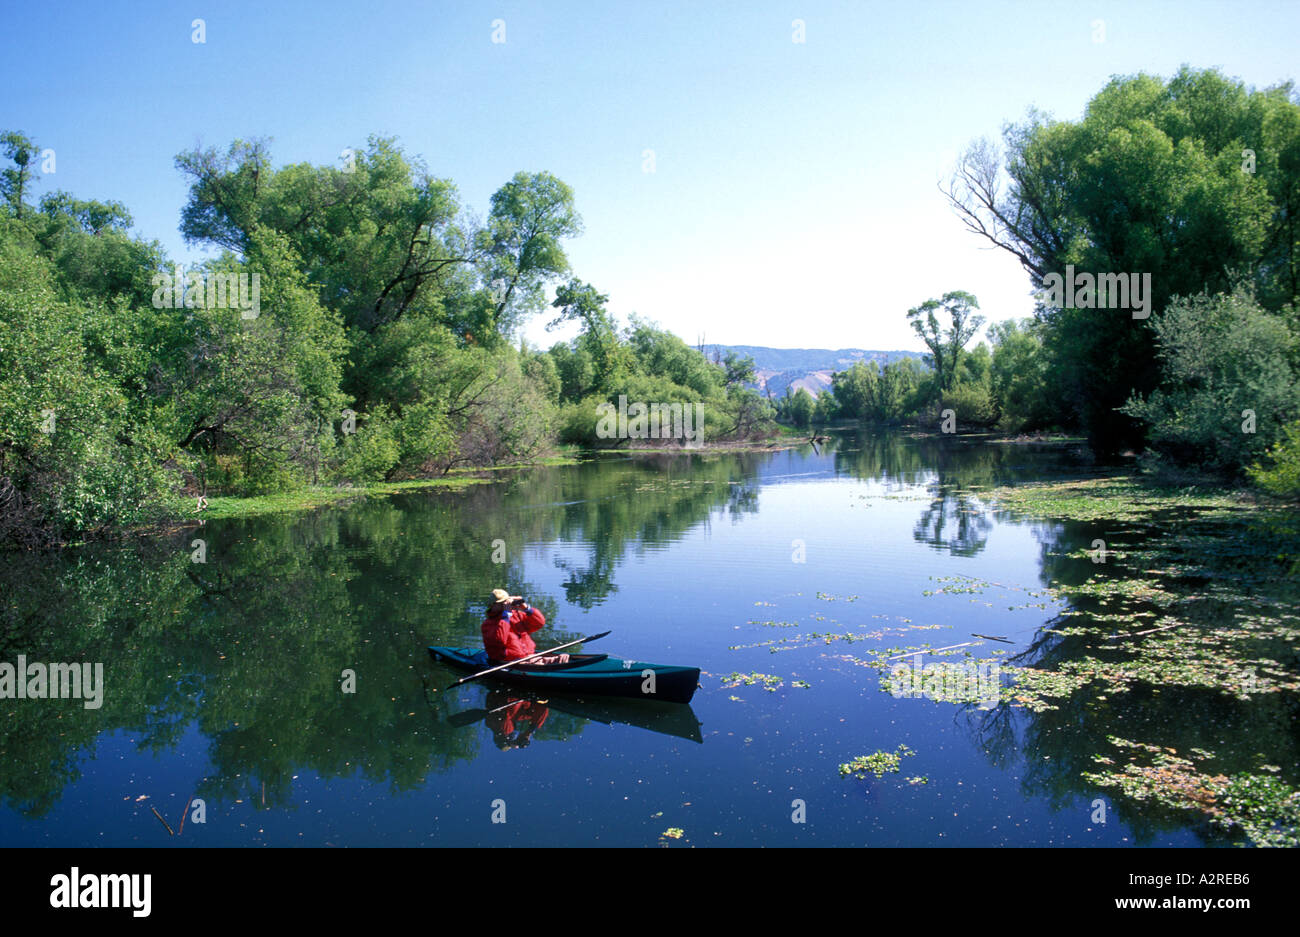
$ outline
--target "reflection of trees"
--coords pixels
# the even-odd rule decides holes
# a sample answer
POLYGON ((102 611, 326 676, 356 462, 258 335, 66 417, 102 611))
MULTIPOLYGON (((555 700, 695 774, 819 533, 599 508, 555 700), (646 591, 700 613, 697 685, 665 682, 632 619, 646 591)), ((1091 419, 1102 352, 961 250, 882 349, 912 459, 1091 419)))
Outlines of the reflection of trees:
MULTIPOLYGON (((1043 796, 1058 810, 1102 797, 1143 844, 1171 831, 1190 829, 1207 844, 1223 845, 1236 839, 1200 814, 1124 797, 1114 788, 1096 788, 1081 776, 1104 767, 1119 771, 1131 756, 1107 741, 1112 736, 1158 746, 1184 758, 1196 748, 1215 753, 1212 759, 1197 763, 1197 771, 1212 775, 1259 774, 1264 763, 1283 766, 1278 778, 1295 786, 1300 743, 1294 730, 1300 711, 1300 700, 1293 692, 1263 692, 1244 699, 1213 688, 1165 682, 1156 674, 1120 689, 1090 682, 1067 696, 1047 700, 1057 708, 1035 712, 1002 706, 989 712, 967 711, 967 727, 994 763, 1004 767, 1021 758, 1021 786, 1026 796, 1043 796), (1097 764, 1095 754, 1115 759, 1112 767, 1097 764)), ((1050 585, 1079 584, 1091 579, 1120 580, 1182 564, 1182 574, 1161 579, 1162 586, 1183 596, 1171 609, 1138 600, 1120 602, 1106 595, 1075 595, 1071 601, 1073 615, 1049 622, 1023 651, 1005 663, 1053 672, 1088 658, 1106 661, 1126 659, 1137 652, 1135 643, 1105 641, 1100 634, 1124 627, 1091 616, 1152 610, 1179 620, 1185 629, 1225 630, 1251 609, 1223 595, 1249 594, 1264 608, 1295 608, 1295 585, 1280 575, 1270 575, 1270 567, 1284 569, 1297 551, 1295 531, 1280 540, 1272 521, 1249 519, 1241 523, 1192 519, 1176 513, 1153 524, 1057 522, 1035 522, 1035 533, 1042 545, 1042 580, 1050 585), (1110 543, 1141 545, 1154 552, 1136 568, 1133 560, 1094 564, 1087 556, 1069 556, 1102 535, 1110 543), (1226 593, 1217 597, 1212 584, 1226 584, 1226 593), (1095 630, 1071 634, 1079 625, 1095 630)), ((1248 645, 1246 656, 1283 662, 1293 659, 1293 648, 1262 638, 1248 645)))
MULTIPOLYGON (((1297 590, 1287 573, 1297 551, 1297 531, 1275 519, 1247 520, 1244 527, 1217 519, 1201 519, 1178 507, 1148 515, 1145 523, 1035 519, 1000 510, 989 513, 978 500, 981 490, 1030 480, 1097 476, 1064 448, 969 444, 956 439, 862 436, 856 449, 846 444, 836 455, 837 471, 889 485, 928 485, 932 497, 915 526, 915 539, 958 556, 981 551, 992 520, 1029 524, 1040 548, 1040 581, 1050 586, 1079 585, 1089 580, 1124 580, 1151 570, 1183 566, 1182 576, 1163 583, 1186 597, 1175 609, 1185 627, 1224 628, 1243 612, 1242 600, 1215 599, 1211 584, 1231 583, 1225 595, 1253 596, 1263 608, 1296 608, 1297 590), (1155 551, 1141 561, 1094 563, 1084 554, 1096 540, 1155 551)), ((1125 798, 1113 789, 1097 789, 1081 776, 1099 770, 1094 755, 1112 757, 1120 768, 1127 758, 1107 740, 1113 735, 1186 753, 1198 748, 1216 754, 1197 768, 1211 774, 1259 773, 1262 762, 1286 767, 1278 777, 1295 786, 1300 743, 1294 731, 1300 706, 1295 693, 1261 693, 1244 700, 1213 689, 1162 683, 1155 676, 1122 692, 1089 683, 1067 697, 1049 699, 1057 708, 1038 712, 1002 705, 986 712, 970 705, 959 715, 976 743, 999 768, 1019 765, 1025 796, 1043 796, 1058 810, 1102 796, 1142 843, 1168 832, 1190 828, 1207 843, 1224 844, 1233 838, 1198 815, 1125 798)), ((1036 635, 1028 648, 1006 663, 1053 672, 1089 657, 1105 660, 1132 650, 1099 639, 1098 632, 1062 633, 1063 628, 1107 622, 1091 616, 1147 609, 1140 601, 1118 606, 1112 597, 1085 594, 1072 597, 1072 616, 1055 619, 1036 635)), ((1292 660, 1293 649, 1260 643, 1250 654, 1278 661, 1292 660)))
POLYGON ((834 450, 836 473, 890 485, 919 485, 938 479, 944 487, 966 489, 986 488, 1077 470, 1080 456, 1073 449, 1056 445, 1025 445, 991 444, 981 440, 939 435, 912 436, 894 431, 865 429, 847 435, 834 450))
POLYGON ((589 558, 582 565, 557 557, 555 564, 570 574, 564 584, 567 602, 589 610, 616 592, 612 576, 630 549, 640 550, 669 544, 706 519, 720 504, 733 516, 758 511, 756 476, 759 460, 769 459, 771 455, 745 453, 722 457, 667 454, 627 461, 606 461, 581 467, 581 472, 553 473, 558 488, 552 498, 564 504, 563 517, 555 536, 562 541, 588 543, 589 558))
MULTIPOLYGON (((143 751, 166 752, 193 726, 207 739, 213 768, 192 793, 214 803, 242 799, 258 808, 292 804, 292 775, 308 770, 326 778, 356 776, 403 790, 478 754, 478 733, 452 731, 447 720, 460 706, 454 695, 430 691, 427 645, 477 642, 486 591, 499 584, 526 593, 556 626, 556 598, 539 593, 524 579, 523 554, 528 543, 582 543, 591 560, 573 568, 565 598, 588 608, 614 591, 614 574, 629 552, 671 542, 718 511, 753 510, 753 475, 763 455, 751 458, 671 456, 561 468, 538 468, 458 492, 417 492, 299 515, 221 522, 124 547, 91 546, 52 556, 9 555, 0 569, 0 660, 104 662, 106 688, 102 709, 85 711, 80 700, 6 701, 0 720, 0 799, 28 817, 48 814, 101 732, 129 729, 143 751), (190 563, 191 539, 207 539, 207 563, 190 563), (340 692, 344 669, 356 674, 356 693, 340 692), (505 540, 506 564, 493 563, 493 539, 505 540)), ((568 715, 547 721, 537 738, 574 736, 586 722, 568 715)), ((555 627, 556 644, 579 636, 555 627)))
POLYGON ((933 500, 923 511, 914 528, 914 539, 938 550, 945 550, 955 556, 974 556, 984 548, 992 523, 978 499, 965 492, 938 485, 932 487, 933 500))

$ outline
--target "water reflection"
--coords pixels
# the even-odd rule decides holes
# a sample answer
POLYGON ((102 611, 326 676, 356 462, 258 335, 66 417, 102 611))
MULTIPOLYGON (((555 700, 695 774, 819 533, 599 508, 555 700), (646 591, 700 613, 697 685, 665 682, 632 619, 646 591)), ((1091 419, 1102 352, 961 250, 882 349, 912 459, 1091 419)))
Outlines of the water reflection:
MULTIPOLYGON (((856 492, 900 492, 897 539, 925 546, 923 562, 944 572, 989 559, 990 534, 1001 525, 1031 530, 1014 568, 1055 587, 1146 574, 1122 563, 1095 565, 1079 554, 1103 534, 1109 542, 1156 543, 1181 558, 1186 590, 1251 574, 1239 600, 1187 601, 1185 619, 1212 626, 1233 624, 1251 601, 1282 600, 1263 554, 1278 543, 1278 533, 1263 529, 1226 543, 1221 531, 1173 519, 1160 531, 1109 523, 1024 521, 985 503, 989 487, 1091 471, 1067 446, 1019 446, 865 433, 837 435, 804 451, 601 458, 581 465, 521 471, 457 493, 415 493, 313 512, 206 525, 126 546, 84 548, 53 556, 10 556, 0 567, 0 659, 105 663, 103 708, 85 711, 78 700, 0 700, 0 798, 11 812, 34 821, 50 816, 70 790, 101 797, 93 755, 112 733, 125 733, 148 763, 165 763, 181 785, 214 805, 241 803, 284 812, 302 805, 301 775, 358 780, 397 793, 428 790, 474 769, 493 770, 582 749, 582 734, 614 739, 591 761, 704 737, 692 707, 533 695, 483 686, 452 694, 424 648, 477 640, 485 590, 505 582, 544 611, 556 644, 579 637, 581 611, 619 608, 649 618, 668 597, 700 610, 729 602, 727 631, 707 637, 724 650, 747 615, 770 620, 773 629, 830 609, 808 595, 762 616, 731 586, 746 564, 756 564, 750 584, 772 573, 755 560, 774 538, 762 525, 765 493, 777 485, 831 482, 856 492), (651 553, 671 553, 712 524, 728 532, 687 555, 694 564, 667 589, 637 585, 629 560, 651 553), (190 562, 196 535, 206 539, 206 563, 190 562), (493 562, 497 539, 504 541, 505 563, 493 562), (344 692, 345 671, 355 676, 355 692, 344 692)), ((977 758, 1016 777, 1026 803, 1037 797, 1057 809, 1098 794, 1082 777, 1115 732, 1179 750, 1213 750, 1223 773, 1257 769, 1263 751, 1292 782, 1300 760, 1295 693, 1268 693, 1241 700, 1203 687, 1134 687, 1123 693, 1079 691, 1040 713, 1010 707, 959 710, 962 730, 977 758)), ((813 689, 706 695, 711 744, 679 748, 726 759, 697 770, 746 789, 786 755, 791 736, 835 733, 849 714, 873 714, 857 683, 815 679, 813 689), (787 714, 794 729, 763 738, 762 731, 787 714), (745 768, 730 741, 757 753, 745 768)), ((1053 619, 1015 649, 1011 664, 1055 670, 1099 652, 1097 636, 1070 632, 1076 617, 1053 619)), ((1145 842, 1190 826, 1187 815, 1117 803, 1120 818, 1145 842)), ((868 609, 862 605, 832 607, 838 620, 819 629, 845 631, 858 613, 875 628, 896 609, 868 609)), ((1113 610, 1100 595, 1078 595, 1069 609, 1098 622, 1113 610)), ((768 667, 784 676, 806 663, 791 655, 768 667)), ((874 586, 910 570, 898 565, 872 574, 874 586)), ((1226 842, 1223 833, 1190 823, 1206 842, 1226 842)), ((828 741, 815 757, 834 760, 836 748, 828 741)), ((18 830, 36 842, 38 822, 18 830)), ((1285 649, 1260 647, 1278 660, 1285 649)))
POLYGON ((583 698, 567 694, 549 694, 545 696, 520 691, 494 688, 488 691, 482 705, 461 710, 448 716, 448 724, 461 730, 483 722, 490 730, 498 748, 525 747, 534 731, 542 727, 553 711, 575 717, 579 731, 584 722, 597 722, 608 726, 623 725, 703 744, 700 721, 689 705, 607 699, 583 698), (520 733, 525 733, 523 742, 518 741, 520 733))

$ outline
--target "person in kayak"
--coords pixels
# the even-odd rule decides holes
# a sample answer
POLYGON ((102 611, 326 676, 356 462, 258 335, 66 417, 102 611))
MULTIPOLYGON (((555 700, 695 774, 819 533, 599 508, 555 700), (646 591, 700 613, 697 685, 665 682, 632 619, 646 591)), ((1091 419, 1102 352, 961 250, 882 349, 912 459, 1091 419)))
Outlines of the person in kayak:
MULTIPOLYGON (((492 593, 486 616, 481 627, 485 651, 492 662, 501 663, 519 659, 536 653, 537 648, 531 635, 545 626, 546 622, 540 610, 529 606, 522 597, 509 595, 504 589, 495 589, 492 593)), ((528 665, 568 663, 569 654, 559 653, 529 660, 528 665)))

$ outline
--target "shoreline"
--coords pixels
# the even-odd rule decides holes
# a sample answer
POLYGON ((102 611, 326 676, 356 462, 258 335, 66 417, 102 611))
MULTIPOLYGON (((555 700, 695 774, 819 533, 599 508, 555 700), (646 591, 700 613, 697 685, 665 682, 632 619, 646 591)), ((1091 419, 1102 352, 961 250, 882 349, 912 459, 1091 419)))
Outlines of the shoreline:
MULTIPOLYGON (((106 540, 153 536, 197 528, 204 520, 222 520, 304 512, 364 499, 425 490, 459 490, 492 481, 497 473, 540 467, 573 465, 614 454, 635 456, 690 455, 785 451, 811 445, 811 440, 801 434, 786 432, 757 440, 707 442, 695 447, 630 447, 585 449, 569 445, 535 460, 493 466, 456 468, 439 477, 338 486, 315 485, 269 494, 244 496, 228 494, 211 496, 201 516, 193 512, 166 516, 153 523, 134 526, 107 533, 106 540)), ((1133 471, 1132 466, 1108 465, 1101 477, 1113 479, 1125 488, 1124 497, 1134 497, 1142 489, 1154 494, 1175 486, 1212 490, 1215 494, 1264 505, 1281 504, 1252 488, 1208 477, 1168 479, 1133 471)), ((916 439, 943 437, 1001 445, 1055 444, 1075 445, 1087 442, 1083 437, 1060 434, 1007 434, 995 432, 948 434, 899 427, 892 430, 916 439)), ((819 438, 856 427, 837 426, 809 433, 819 438)), ((82 545, 99 538, 64 542, 61 547, 82 545)), ((194 496, 186 496, 185 501, 192 504, 194 496)))

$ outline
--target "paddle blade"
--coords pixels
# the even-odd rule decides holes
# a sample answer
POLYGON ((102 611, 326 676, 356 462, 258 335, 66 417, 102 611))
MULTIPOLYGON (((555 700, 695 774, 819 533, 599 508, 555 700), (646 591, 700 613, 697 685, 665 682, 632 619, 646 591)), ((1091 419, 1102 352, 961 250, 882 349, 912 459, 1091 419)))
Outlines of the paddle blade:
POLYGON ((488 711, 482 708, 477 708, 455 713, 448 717, 447 722, 455 728, 464 728, 482 720, 489 714, 488 711))

